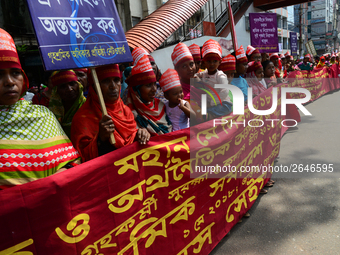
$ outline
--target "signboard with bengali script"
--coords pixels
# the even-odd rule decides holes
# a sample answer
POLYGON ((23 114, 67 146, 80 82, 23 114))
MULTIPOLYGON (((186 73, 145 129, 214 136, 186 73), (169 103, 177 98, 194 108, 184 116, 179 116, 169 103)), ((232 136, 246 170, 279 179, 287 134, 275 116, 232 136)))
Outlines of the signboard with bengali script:
POLYGON ((277 18, 276 13, 249 13, 250 30, 251 40, 251 45, 256 48, 262 53, 266 52, 267 53, 279 52, 278 39, 277 22, 277 18))
POLYGON ((290 32, 290 38, 291 54, 293 56, 297 56, 298 45, 297 42, 297 33, 295 32, 290 32))
POLYGON ((125 35, 113 0, 27 0, 28 4, 44 65, 46 70, 73 69, 73 68, 90 67, 108 64, 133 61, 125 35))

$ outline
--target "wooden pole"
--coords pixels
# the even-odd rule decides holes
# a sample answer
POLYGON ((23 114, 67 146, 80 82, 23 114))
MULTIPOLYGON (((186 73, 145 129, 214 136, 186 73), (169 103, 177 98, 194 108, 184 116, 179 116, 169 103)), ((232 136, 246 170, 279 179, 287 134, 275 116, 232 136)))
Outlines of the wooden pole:
MULTIPOLYGON (((99 100, 99 101, 103 115, 107 115, 108 114, 106 108, 105 103, 100 86, 98 78, 96 73, 95 68, 91 68, 91 72, 94 82, 94 86, 98 96, 99 100)), ((113 133, 111 133, 110 138, 110 142, 113 146, 116 143, 113 133)))
POLYGON ((232 40, 233 44, 234 51, 235 53, 238 48, 238 46, 236 34, 234 20, 232 9, 229 0, 228 3, 228 9, 229 21, 231 33, 232 40))

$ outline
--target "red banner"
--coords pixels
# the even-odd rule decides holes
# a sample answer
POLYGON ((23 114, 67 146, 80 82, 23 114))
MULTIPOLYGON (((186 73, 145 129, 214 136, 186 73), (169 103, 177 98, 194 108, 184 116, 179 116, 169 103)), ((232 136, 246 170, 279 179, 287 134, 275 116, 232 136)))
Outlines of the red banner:
MULTIPOLYGON (((329 92, 340 88, 340 84, 339 79, 340 70, 339 65, 334 64, 330 67, 319 68, 312 71, 296 71, 289 73, 288 79, 289 83, 284 86, 295 87, 299 87, 308 89, 311 93, 311 98, 310 102, 315 100, 325 94, 329 92)), ((291 93, 291 98, 297 98, 304 97, 304 95, 299 93, 291 93)))
MULTIPOLYGON (((210 121, 191 128, 152 138, 148 145, 133 144, 58 174, 20 186, 8 189, 0 192, 0 254, 11 254, 21 251, 26 251, 30 254, 79 254, 83 255, 100 254, 208 254, 250 208, 253 204, 270 173, 253 171, 250 167, 271 166, 279 151, 281 138, 286 118, 299 121, 300 117, 295 106, 288 106, 287 117, 281 117, 280 98, 275 113, 264 116, 256 116, 246 107, 244 115, 223 117, 219 124, 210 121), (222 168, 232 166, 230 171, 198 171, 197 166, 218 166, 222 168), (244 172, 239 171, 243 166, 244 172)), ((270 109, 272 102, 272 88, 253 100, 255 109, 262 110, 270 109)))

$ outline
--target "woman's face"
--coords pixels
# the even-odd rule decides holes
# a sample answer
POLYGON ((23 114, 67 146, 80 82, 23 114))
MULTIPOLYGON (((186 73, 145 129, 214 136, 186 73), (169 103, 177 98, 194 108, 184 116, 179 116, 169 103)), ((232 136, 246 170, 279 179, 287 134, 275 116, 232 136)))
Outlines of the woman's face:
POLYGON ((286 65, 286 58, 282 58, 281 61, 282 66, 286 65))
POLYGON ((157 89, 157 86, 155 82, 153 82, 151 83, 142 85, 140 88, 140 90, 141 98, 148 103, 153 101, 154 100, 157 89))
POLYGON ((262 59, 262 63, 263 62, 267 60, 269 60, 269 55, 267 53, 262 53, 261 55, 262 59))
POLYGON ((250 58, 250 62, 253 61, 257 62, 261 62, 262 60, 262 58, 261 53, 254 53, 256 54, 252 54, 250 58))
POLYGON ((255 71, 255 75, 258 79, 260 82, 264 77, 264 71, 262 66, 261 68, 259 68, 255 71))
POLYGON ((277 66, 278 68, 279 62, 278 58, 275 58, 271 59, 271 60, 276 68, 277 66))
POLYGON ((236 72, 240 75, 242 75, 246 73, 248 67, 248 63, 237 63, 236 66, 236 72))
POLYGON ((71 82, 66 83, 59 85, 58 84, 57 92, 64 103, 65 102, 69 102, 67 103, 73 102, 76 100, 79 95, 79 83, 75 81, 71 81, 71 82))
POLYGON ((20 98, 21 97, 22 89, 24 85, 24 78, 21 70, 20 69, 12 68, 8 68, 6 69, 0 69, 0 105, 12 105, 16 103, 20 98))
POLYGON ((271 61, 266 67, 264 71, 264 77, 269 78, 273 76, 274 76, 275 72, 275 68, 273 63, 271 61))
POLYGON ((121 87, 121 79, 118 77, 109 77, 100 81, 100 85, 104 100, 107 103, 113 103, 119 98, 119 94, 121 87))
POLYGON ((85 91, 86 89, 87 91, 88 82, 87 77, 87 73, 83 72, 84 71, 79 71, 75 70, 75 72, 78 78, 78 80, 83 86, 85 91))
POLYGON ((185 62, 178 66, 176 66, 176 71, 177 71, 179 76, 181 80, 189 82, 191 78, 195 78, 194 77, 196 70, 195 62, 193 60, 189 60, 185 62))

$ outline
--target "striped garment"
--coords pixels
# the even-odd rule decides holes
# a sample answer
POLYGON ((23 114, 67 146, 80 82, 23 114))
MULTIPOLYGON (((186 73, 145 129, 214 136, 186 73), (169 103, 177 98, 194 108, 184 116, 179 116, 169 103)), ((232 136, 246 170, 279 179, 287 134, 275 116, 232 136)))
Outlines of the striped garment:
POLYGON ((15 104, 10 106, 0 105, 0 189, 2 189, 36 180, 51 175, 64 166, 69 163, 79 159, 79 155, 66 135, 53 114, 48 108, 38 105, 32 105, 28 102, 24 100, 20 100, 15 104))
POLYGON ((126 104, 131 110, 139 127, 143 127, 147 129, 151 136, 161 135, 172 131, 172 127, 171 122, 166 114, 165 108, 165 104, 163 102, 156 98, 148 104, 144 103, 141 98, 139 90, 141 85, 134 87, 128 87, 128 95, 126 104))

